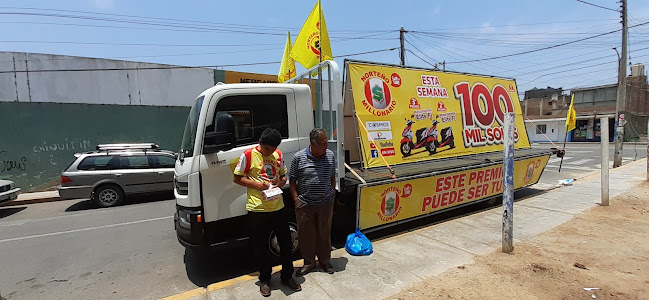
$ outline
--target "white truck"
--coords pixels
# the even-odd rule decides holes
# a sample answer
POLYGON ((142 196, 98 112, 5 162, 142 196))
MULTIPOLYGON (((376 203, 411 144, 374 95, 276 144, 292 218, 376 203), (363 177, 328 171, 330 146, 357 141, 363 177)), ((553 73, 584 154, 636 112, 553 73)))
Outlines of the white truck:
MULTIPOLYGON (((279 130, 283 138, 279 147, 288 166, 297 151, 309 146, 309 132, 316 126, 328 131, 330 148, 337 157, 337 191, 332 238, 341 239, 357 227, 371 231, 480 201, 494 199, 502 193, 503 138, 502 121, 504 112, 516 112, 515 189, 537 183, 552 151, 531 149, 522 119, 515 83, 512 79, 438 71, 357 61, 345 61, 345 80, 341 81, 339 67, 334 61, 326 61, 286 83, 219 84, 203 92, 195 101, 189 113, 175 170, 175 194, 177 205, 174 221, 179 243, 190 249, 202 249, 244 242, 249 236, 246 220, 246 189, 233 183, 232 172, 244 150, 257 144, 262 131, 269 127, 279 130), (310 75, 319 70, 326 75, 314 80, 310 75)), ((293 203, 285 190, 286 213, 294 220, 293 203)), ((277 242, 272 233, 268 240, 271 251, 278 254, 277 242)), ((291 222, 293 245, 297 247, 297 226, 291 222)))

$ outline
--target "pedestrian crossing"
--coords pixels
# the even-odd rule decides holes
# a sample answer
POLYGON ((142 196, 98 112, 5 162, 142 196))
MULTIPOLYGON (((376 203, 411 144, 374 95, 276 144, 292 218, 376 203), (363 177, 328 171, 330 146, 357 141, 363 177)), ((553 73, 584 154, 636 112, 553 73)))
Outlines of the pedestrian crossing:
MULTIPOLYGON (((557 157, 551 157, 548 162, 547 168, 551 170, 558 170, 561 164, 561 169, 580 171, 591 171, 593 172, 601 170, 601 156, 595 156, 592 158, 577 158, 569 156, 563 156, 563 163, 561 163, 561 158, 557 157)), ((625 164, 629 162, 633 161, 633 158, 623 158, 622 164, 625 164)), ((613 161, 609 161, 609 168, 612 168, 613 164, 613 161)))

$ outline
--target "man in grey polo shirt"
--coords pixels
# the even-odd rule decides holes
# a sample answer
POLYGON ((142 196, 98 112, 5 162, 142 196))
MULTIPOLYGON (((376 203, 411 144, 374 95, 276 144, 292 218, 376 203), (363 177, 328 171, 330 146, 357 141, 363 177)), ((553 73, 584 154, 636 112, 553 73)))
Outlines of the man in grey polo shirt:
POLYGON ((310 133, 310 146, 297 152, 293 158, 289 172, 290 191, 296 207, 296 216, 298 225, 299 247, 304 260, 304 266, 296 272, 296 276, 302 276, 312 271, 316 266, 316 255, 318 258, 320 267, 329 274, 334 274, 334 269, 330 262, 331 254, 331 231, 335 193, 335 157, 333 152, 328 149, 328 142, 326 130, 320 129, 313 129, 310 133))

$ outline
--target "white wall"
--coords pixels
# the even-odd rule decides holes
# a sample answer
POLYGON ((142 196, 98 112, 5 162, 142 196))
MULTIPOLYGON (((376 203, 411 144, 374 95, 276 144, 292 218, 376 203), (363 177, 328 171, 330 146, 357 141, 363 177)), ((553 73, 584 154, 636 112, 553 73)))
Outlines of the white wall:
POLYGON ((206 68, 137 70, 139 68, 157 68, 172 67, 167 65, 56 55, 7 52, 0 52, 0 71, 10 71, 10 73, 0 73, 0 101, 41 102, 133 105, 170 106, 190 106, 197 95, 214 84, 214 70, 206 68), (74 70, 77 69, 137 69, 135 70, 73 71, 39 72, 37 70, 74 70), (26 70, 30 72, 13 72, 26 70))
POLYGON ((530 121, 525 121, 526 130, 527 130, 530 142, 548 142, 548 138, 553 142, 563 142, 565 135, 565 120, 550 120, 546 121, 540 120, 531 120, 535 125, 533 125, 530 121), (536 132, 536 125, 546 125, 546 131, 545 135, 536 132))

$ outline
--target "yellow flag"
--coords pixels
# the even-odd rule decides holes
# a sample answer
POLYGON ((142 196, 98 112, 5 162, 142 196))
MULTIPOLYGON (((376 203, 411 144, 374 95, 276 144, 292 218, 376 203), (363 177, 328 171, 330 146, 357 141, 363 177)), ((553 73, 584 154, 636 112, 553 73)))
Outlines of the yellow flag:
POLYGON ((298 35, 292 49, 291 56, 292 58, 303 66, 308 69, 316 65, 321 61, 333 59, 331 48, 324 17, 320 3, 320 0, 318 1, 305 22, 298 35))
POLYGON ((570 105, 568 111, 565 125, 566 131, 570 131, 575 129, 576 127, 576 112, 574 108, 574 95, 573 93, 570 105))
POLYGON ((281 83, 286 81, 296 76, 295 61, 291 57, 291 44, 290 31, 288 34, 287 40, 284 51, 283 57, 278 76, 278 81, 281 83))

